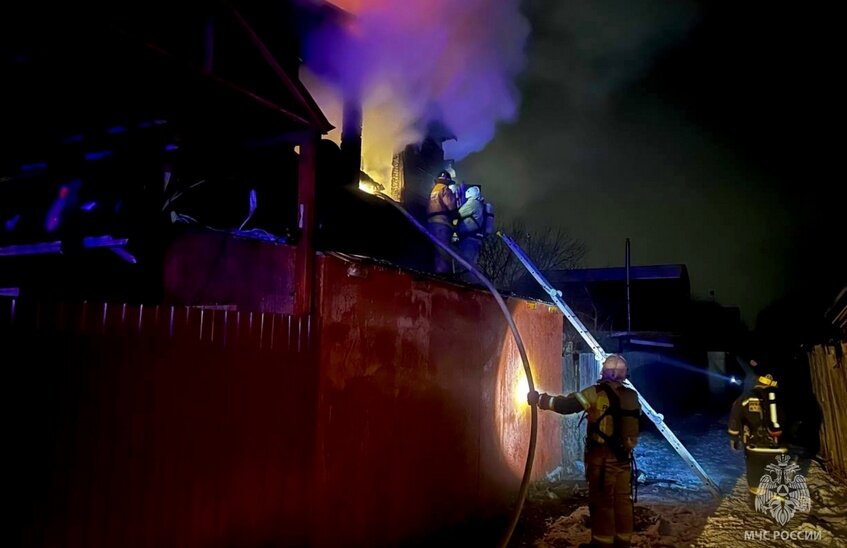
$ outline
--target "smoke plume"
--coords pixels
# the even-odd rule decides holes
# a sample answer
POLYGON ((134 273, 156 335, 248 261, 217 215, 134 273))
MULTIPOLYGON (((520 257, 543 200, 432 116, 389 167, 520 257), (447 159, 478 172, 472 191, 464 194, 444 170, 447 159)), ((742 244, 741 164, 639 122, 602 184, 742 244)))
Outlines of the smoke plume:
POLYGON ((519 9, 520 0, 336 0, 332 3, 351 14, 342 24, 326 24, 308 37, 304 50, 304 59, 309 72, 302 77, 333 124, 341 126, 341 97, 360 99, 363 105, 363 169, 382 182, 387 182, 393 155, 406 145, 421 140, 429 122, 440 122, 457 138, 444 144, 447 157, 457 160, 483 148, 493 138, 497 122, 515 119, 519 97, 513 81, 525 63, 524 46, 529 33, 529 24, 519 9))

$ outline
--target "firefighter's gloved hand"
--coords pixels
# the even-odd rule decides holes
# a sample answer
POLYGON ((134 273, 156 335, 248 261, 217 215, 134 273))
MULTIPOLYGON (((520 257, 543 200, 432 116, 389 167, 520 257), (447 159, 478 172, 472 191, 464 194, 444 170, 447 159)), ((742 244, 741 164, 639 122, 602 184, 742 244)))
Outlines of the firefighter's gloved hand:
POLYGON ((741 448, 741 443, 739 439, 737 438, 731 438, 730 442, 730 446, 732 450, 738 452, 741 448))
POLYGON ((546 410, 550 410, 551 408, 553 397, 545 393, 540 394, 536 391, 532 391, 528 393, 527 400, 529 405, 537 405, 539 409, 546 410))

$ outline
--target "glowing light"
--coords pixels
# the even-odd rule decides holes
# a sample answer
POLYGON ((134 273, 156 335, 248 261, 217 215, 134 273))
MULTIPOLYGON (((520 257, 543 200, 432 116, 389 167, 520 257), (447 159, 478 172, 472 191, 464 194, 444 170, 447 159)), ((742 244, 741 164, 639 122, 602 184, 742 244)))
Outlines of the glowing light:
POLYGON ((444 144, 446 157, 457 160, 483 148, 493 137, 498 123, 514 119, 518 112, 518 96, 514 81, 525 65, 525 45, 530 28, 517 0, 451 2, 443 0, 331 0, 332 4, 355 15, 311 33, 303 48, 304 68, 301 79, 336 129, 327 137, 338 142, 343 124, 343 99, 358 98, 362 106, 362 168, 386 187, 385 193, 400 200, 401 191, 392 175, 394 158, 407 144, 420 143, 429 132, 436 140, 447 139, 444 144))
POLYGON ((516 478, 520 477, 524 467, 529 438, 528 420, 532 409, 527 403, 528 383, 523 369, 520 355, 512 337, 506 329, 503 334, 503 340, 498 360, 495 396, 493 404, 495 430, 497 431, 500 450, 506 464, 516 478))
POLYGON ((366 193, 375 195, 376 193, 384 192, 384 186, 377 182, 372 179, 366 175, 364 175, 360 178, 358 188, 366 193))
POLYGON ((517 381, 514 388, 514 401, 516 406, 519 410, 525 407, 528 407, 527 400, 527 395, 529 391, 529 386, 527 378, 521 366, 521 368, 517 376, 517 381))
POLYGON ((732 384, 741 384, 739 380, 734 376, 732 376, 729 381, 731 385, 732 384))

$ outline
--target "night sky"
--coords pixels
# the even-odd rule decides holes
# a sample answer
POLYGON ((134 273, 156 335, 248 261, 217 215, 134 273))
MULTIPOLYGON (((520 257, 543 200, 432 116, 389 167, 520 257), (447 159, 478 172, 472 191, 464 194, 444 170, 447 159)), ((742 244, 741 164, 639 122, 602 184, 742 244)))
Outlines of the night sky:
POLYGON ((836 143, 843 142, 843 90, 836 82, 843 61, 836 58, 833 14, 806 3, 783 8, 763 3, 705 3, 651 0, 594 0, 588 1, 530 0, 525 7, 533 29, 527 48, 528 63, 519 83, 523 98, 518 120, 502 127, 487 148, 459 164, 459 178, 481 184, 501 216, 519 215, 534 224, 564 226, 590 248, 585 266, 623 265, 625 237, 632 240, 633 264, 683 263, 688 266, 694 297, 709 298, 710 289, 721 304, 738 305, 751 328, 761 308, 785 296, 802 300, 819 314, 847 279, 845 255, 845 179, 836 163, 841 155, 836 143))

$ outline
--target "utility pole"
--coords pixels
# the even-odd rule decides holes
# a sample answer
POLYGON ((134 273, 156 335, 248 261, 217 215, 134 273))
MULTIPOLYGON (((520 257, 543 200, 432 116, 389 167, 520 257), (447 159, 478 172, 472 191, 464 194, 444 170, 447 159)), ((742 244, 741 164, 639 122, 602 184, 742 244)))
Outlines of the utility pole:
POLYGON ((627 322, 627 332, 631 333, 632 329, 631 320, 631 286, 630 277, 631 255, 631 248, 630 239, 626 237, 625 252, 626 289, 626 300, 627 322))

